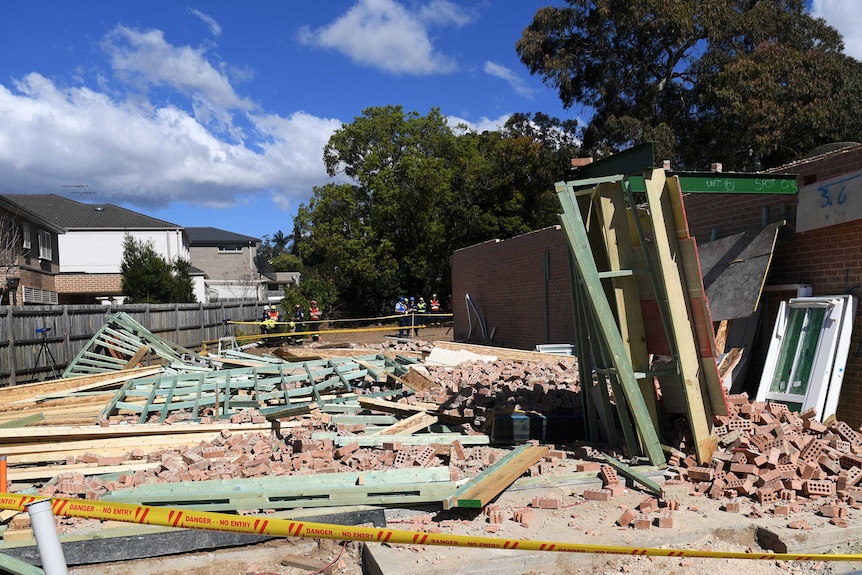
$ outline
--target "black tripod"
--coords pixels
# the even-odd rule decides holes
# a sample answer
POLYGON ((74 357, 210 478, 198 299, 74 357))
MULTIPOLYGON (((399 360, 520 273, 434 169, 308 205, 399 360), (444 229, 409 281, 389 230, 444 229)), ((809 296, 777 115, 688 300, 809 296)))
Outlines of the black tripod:
POLYGON ((53 328, 47 327, 49 328, 35 328, 35 334, 41 334, 41 345, 37 354, 35 363, 35 367, 39 367, 39 362, 44 351, 46 357, 46 362, 50 357, 50 365, 53 379, 56 379, 58 370, 56 362, 47 341, 47 334, 53 328))

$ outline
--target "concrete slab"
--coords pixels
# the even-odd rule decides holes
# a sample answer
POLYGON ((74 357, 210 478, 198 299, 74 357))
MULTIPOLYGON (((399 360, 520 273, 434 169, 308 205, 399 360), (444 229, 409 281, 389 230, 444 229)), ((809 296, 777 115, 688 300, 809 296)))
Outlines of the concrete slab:
MULTIPOLYGON (((768 549, 779 552, 782 545, 790 553, 857 553, 862 551, 862 512, 852 510, 848 528, 829 526, 828 519, 809 512, 778 517, 751 500, 741 498, 741 513, 733 513, 723 510, 727 500, 717 501, 700 496, 682 497, 679 510, 674 512, 673 528, 657 528, 659 513, 649 514, 654 521, 650 530, 618 527, 616 520, 625 508, 635 508, 649 494, 634 488, 608 502, 585 502, 579 497, 583 484, 507 491, 496 501, 506 518, 495 533, 488 533, 490 525, 482 513, 438 515, 433 525, 445 533, 490 537, 643 548, 647 547, 757 553, 765 549, 760 545, 770 542, 768 549), (512 520, 513 511, 526 508, 533 497, 560 497, 563 503, 562 509, 535 509, 536 521, 529 529, 512 520), (787 529, 788 522, 803 517, 815 527, 809 531, 787 529), (748 516, 756 507, 764 516, 748 516)), ((691 562, 673 558, 647 558, 623 557, 612 559, 606 555, 419 546, 367 544, 364 553, 365 568, 370 575, 427 575, 476 574, 513 575, 517 574, 611 572, 664 573, 672 567, 687 566, 691 562)), ((767 566, 763 561, 748 562, 726 559, 695 559, 696 564, 713 566, 683 571, 688 574, 726 572, 730 569, 746 569, 749 575, 786 572, 787 566, 773 561, 767 566)), ((831 563, 829 573, 853 573, 862 569, 862 561, 831 563)), ((402 520, 399 524, 390 524, 390 528, 412 528, 402 520)), ((428 525, 416 524, 415 530, 428 529, 428 525)))

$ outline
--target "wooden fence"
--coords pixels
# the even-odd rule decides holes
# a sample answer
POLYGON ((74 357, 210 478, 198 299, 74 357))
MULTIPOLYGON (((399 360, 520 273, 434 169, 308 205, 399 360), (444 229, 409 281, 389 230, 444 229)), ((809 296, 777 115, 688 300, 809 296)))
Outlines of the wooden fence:
MULTIPOLYGON (((265 302, 253 301, 231 301, 208 304, 77 305, 49 306, 0 306, 0 387, 60 377, 67 366, 104 324, 107 317, 121 311, 126 313, 153 333, 192 350, 199 349, 202 341, 217 339, 225 334, 225 320, 238 321, 253 321, 261 316, 265 302)), ((237 326, 229 326, 232 336, 237 326)))

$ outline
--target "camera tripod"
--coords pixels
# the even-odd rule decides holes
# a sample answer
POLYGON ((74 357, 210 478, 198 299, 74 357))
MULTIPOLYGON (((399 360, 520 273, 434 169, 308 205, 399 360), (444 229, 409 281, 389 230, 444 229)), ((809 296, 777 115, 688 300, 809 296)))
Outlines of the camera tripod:
POLYGON ((41 344, 35 360, 35 367, 38 367, 40 359, 44 352, 46 361, 50 358, 50 363, 52 378, 56 379, 58 370, 56 361, 50 348, 47 341, 47 334, 53 329, 49 327, 47 328, 35 328, 35 334, 41 334, 41 344))

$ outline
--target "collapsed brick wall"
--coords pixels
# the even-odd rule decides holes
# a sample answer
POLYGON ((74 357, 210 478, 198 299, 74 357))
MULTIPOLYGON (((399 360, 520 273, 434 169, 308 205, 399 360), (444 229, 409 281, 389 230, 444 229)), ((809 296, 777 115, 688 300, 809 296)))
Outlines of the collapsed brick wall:
POLYGON ((554 226, 503 241, 490 241, 456 251, 451 258, 454 325, 453 334, 455 340, 466 340, 470 332, 469 321, 473 321, 473 341, 479 342, 482 336, 476 316, 467 317, 465 295, 469 294, 486 323, 489 336, 493 330, 493 337, 489 344, 517 349, 532 350, 539 343, 573 343, 573 313, 566 237, 560 226, 554 226), (548 276, 547 282, 545 278, 546 259, 548 276))
MULTIPOLYGON (((780 232, 766 285, 810 284, 813 295, 820 296, 850 293, 862 296, 862 220, 854 221, 795 234, 797 196, 773 194, 688 194, 684 200, 691 232, 699 242, 709 241, 714 229, 718 239, 762 224, 764 212, 770 222, 786 219, 787 224, 780 232)), ((857 428, 862 422, 862 322, 862 314, 857 314, 836 417, 857 428)), ((798 175, 799 188, 862 169, 862 146, 857 146, 783 167, 777 172, 798 175)), ((771 333, 779 300, 795 297, 793 292, 765 294, 766 333, 771 333)), ((758 362, 759 350, 753 350, 755 364, 760 365, 763 359, 758 362)))

